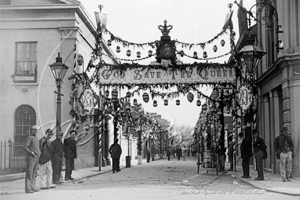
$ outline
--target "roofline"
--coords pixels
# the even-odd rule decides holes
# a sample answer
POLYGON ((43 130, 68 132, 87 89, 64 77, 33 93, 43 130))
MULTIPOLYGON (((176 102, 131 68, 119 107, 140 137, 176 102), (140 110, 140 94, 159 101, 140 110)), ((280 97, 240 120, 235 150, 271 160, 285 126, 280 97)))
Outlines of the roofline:
MULTIPOLYGON (((87 21, 86 25, 91 32, 94 36, 96 39, 97 34, 96 27, 92 21, 87 11, 84 7, 81 2, 73 0, 59 0, 66 3, 71 1, 75 3, 69 4, 51 4, 27 5, 16 5, 10 6, 12 5, 4 6, 0 6, 0 11, 3 10, 3 11, 8 10, 25 10, 23 9, 30 10, 36 10, 43 9, 47 10, 58 9, 75 9, 75 12, 78 13, 79 17, 87 21)), ((119 63, 112 51, 107 45, 105 41, 102 38, 103 47, 108 53, 111 57, 112 61, 116 64, 120 64, 119 63)))

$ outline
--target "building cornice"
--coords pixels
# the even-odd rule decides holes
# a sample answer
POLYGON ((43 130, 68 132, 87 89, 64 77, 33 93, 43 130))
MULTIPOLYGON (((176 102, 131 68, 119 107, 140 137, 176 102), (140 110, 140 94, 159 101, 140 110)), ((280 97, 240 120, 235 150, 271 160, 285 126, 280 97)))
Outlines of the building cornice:
POLYGON ((283 68, 287 66, 298 65, 299 67, 300 61, 300 54, 298 53, 299 54, 286 55, 279 58, 269 67, 267 71, 263 73, 259 78, 258 76, 257 83, 260 85, 262 85, 271 80, 280 73, 283 68))

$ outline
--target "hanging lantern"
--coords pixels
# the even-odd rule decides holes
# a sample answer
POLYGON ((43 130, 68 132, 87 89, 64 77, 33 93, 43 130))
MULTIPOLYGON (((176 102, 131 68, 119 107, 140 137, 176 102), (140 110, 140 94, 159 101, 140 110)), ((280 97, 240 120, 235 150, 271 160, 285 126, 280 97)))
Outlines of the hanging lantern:
POLYGON ((225 45, 225 41, 222 39, 220 42, 221 46, 223 47, 225 45))
POLYGON ((205 50, 203 53, 203 58, 207 58, 207 52, 205 50))
POLYGON ((118 90, 117 89, 113 89, 112 94, 112 99, 116 100, 117 98, 118 100, 118 90))
POLYGON ((109 95, 109 90, 106 90, 105 92, 105 96, 108 97, 109 95))
POLYGON ((111 46, 111 40, 108 40, 107 43, 108 46, 111 46))
POLYGON ((85 124, 84 129, 85 131, 89 131, 90 129, 90 128, 89 124, 85 124))
POLYGON ((137 54, 137 58, 140 58, 141 56, 141 54, 138 50, 137 54))
POLYGON ((179 52, 181 56, 182 58, 184 55, 184 51, 182 50, 179 52))
POLYGON ((203 104, 202 106, 202 110, 205 110, 203 111, 207 110, 207 104, 203 104))
POLYGON ((215 45, 213 47, 213 51, 216 52, 217 52, 218 47, 215 45))
POLYGON ((119 53, 120 53, 121 49, 120 50, 120 46, 117 46, 116 48, 116 52, 119 53))
POLYGON ((149 99, 149 97, 148 93, 143 93, 142 97, 145 103, 148 103, 149 99))
POLYGON ((148 56, 151 57, 153 52, 151 51, 153 50, 149 50, 148 52, 148 56))
POLYGON ((126 97, 129 98, 131 97, 131 93, 129 91, 126 93, 126 97))
POLYGON ((198 107, 201 106, 201 101, 199 100, 197 100, 196 104, 198 107))
POLYGON ((216 98, 220 95, 219 94, 218 90, 214 89, 212 92, 211 97, 213 99, 218 99, 216 98))
POLYGON ((228 97, 229 95, 229 91, 227 90, 225 90, 223 94, 225 96, 223 97, 228 97))
POLYGON ((196 58, 197 60, 198 56, 196 50, 193 54, 193 58, 196 58))
POLYGON ((131 55, 131 51, 129 50, 127 50, 126 54, 129 58, 131 55))
POLYGON ((153 106, 156 107, 157 107, 157 101, 155 99, 153 102, 153 106))
POLYGON ((168 104, 168 100, 166 98, 164 101, 164 105, 167 106, 168 104))
POLYGON ((194 97, 193 93, 189 92, 187 96, 188 101, 191 102, 193 101, 194 97))
POLYGON ((137 106, 138 102, 137 104, 137 99, 134 99, 133 101, 133 105, 136 106, 137 106))
POLYGON ((77 129, 79 129, 80 126, 79 122, 76 122, 75 127, 77 129))
POLYGON ((176 100, 176 105, 179 106, 180 104, 180 100, 176 100))

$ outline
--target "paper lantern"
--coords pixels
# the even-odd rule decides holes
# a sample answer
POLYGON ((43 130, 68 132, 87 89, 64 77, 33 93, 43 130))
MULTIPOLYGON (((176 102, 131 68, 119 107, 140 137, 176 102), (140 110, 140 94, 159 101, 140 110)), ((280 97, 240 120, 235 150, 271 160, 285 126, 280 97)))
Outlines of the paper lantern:
POLYGON ((203 58, 207 58, 207 52, 205 50, 203 53, 203 58))
POLYGON ((112 94, 112 99, 116 100, 117 98, 118 100, 118 90, 117 89, 113 89, 112 94))
POLYGON ((131 93, 129 91, 126 93, 126 97, 129 98, 131 97, 131 93))
POLYGON ((198 58, 198 57, 196 50, 193 54, 193 58, 198 58))
POLYGON ((131 51, 129 50, 127 50, 126 54, 129 58, 131 55, 131 51))
POLYGON ((196 104, 198 107, 201 106, 201 101, 199 100, 197 100, 196 104))
POLYGON ((213 51, 216 52, 217 52, 218 47, 215 45, 213 47, 213 51))
POLYGON ((149 97, 148 93, 143 93, 142 97, 145 103, 148 103, 149 99, 149 97))
POLYGON ((153 106, 156 107, 157 107, 157 101, 155 99, 153 102, 153 106))
POLYGON ((187 98, 189 102, 192 102, 194 98, 194 94, 190 92, 187 94, 187 98))
POLYGON ((137 99, 134 99, 133 101, 133 105, 136 106, 137 106, 138 102, 137 104, 137 99))
POLYGON ((120 46, 117 46, 116 48, 116 52, 119 53, 120 53, 121 49, 120 50, 120 46))
POLYGON ((211 94, 211 98, 213 99, 217 99, 219 95, 219 94, 218 90, 214 89, 211 94))
POLYGON ((180 104, 180 100, 176 100, 176 105, 179 106, 180 104))
POLYGON ((149 50, 148 52, 148 56, 151 57, 153 52, 151 51, 153 50, 149 50))
POLYGON ((181 56, 182 58, 184 55, 184 51, 182 50, 179 52, 181 56))
POLYGON ((205 110, 203 111, 207 110, 207 104, 203 104, 202 106, 202 110, 205 110))
POLYGON ((222 39, 220 42, 221 46, 224 46, 225 45, 225 41, 222 39))
POLYGON ((137 54, 137 58, 140 58, 141 56, 141 52, 138 51, 137 54))
POLYGON ((164 101, 164 105, 167 106, 168 104, 168 100, 166 98, 164 101))

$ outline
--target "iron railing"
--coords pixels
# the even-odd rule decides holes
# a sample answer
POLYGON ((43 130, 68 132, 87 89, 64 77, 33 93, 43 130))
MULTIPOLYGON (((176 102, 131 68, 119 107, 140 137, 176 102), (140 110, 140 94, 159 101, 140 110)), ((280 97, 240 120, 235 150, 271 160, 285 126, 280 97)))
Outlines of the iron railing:
POLYGON ((8 141, 1 141, 0 144, 0 175, 4 175, 16 173, 25 172, 26 164, 26 158, 25 154, 23 150, 23 145, 16 145, 13 141, 9 139, 8 141))

